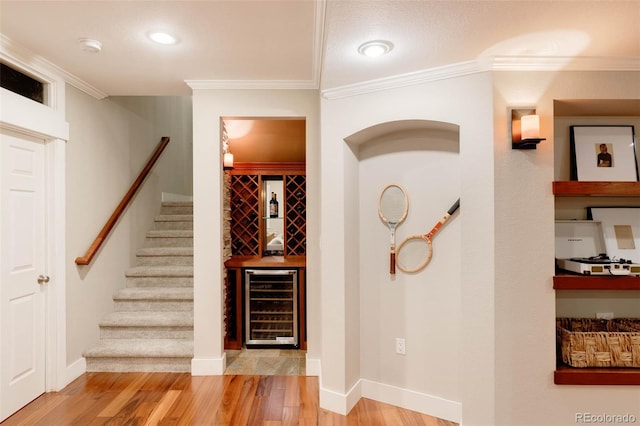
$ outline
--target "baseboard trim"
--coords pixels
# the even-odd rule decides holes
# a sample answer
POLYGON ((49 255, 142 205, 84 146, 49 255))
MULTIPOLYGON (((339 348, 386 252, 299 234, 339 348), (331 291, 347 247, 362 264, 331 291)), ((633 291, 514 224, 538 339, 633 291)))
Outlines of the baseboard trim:
POLYGON ((320 407, 342 415, 347 415, 362 397, 392 405, 461 424, 462 410, 462 403, 386 384, 360 378, 347 393, 343 394, 324 388, 320 379, 320 407))
POLYGON ((58 389, 55 390, 58 391, 62 389, 86 372, 86 360, 84 357, 80 357, 79 359, 68 365, 66 367, 65 373, 63 378, 63 382, 57 384, 58 389))
POLYGON ((226 365, 226 353, 223 353, 222 358, 193 358, 191 364, 191 376, 197 376, 223 375, 226 365))
POLYGON ((319 404, 321 408, 346 416, 360 399, 362 397, 361 392, 361 380, 358 380, 345 395, 322 387, 322 383, 320 383, 319 398, 319 404))
POLYGON ((361 397, 367 398, 436 417, 461 424, 462 410, 462 403, 427 394, 369 380, 361 379, 361 397))

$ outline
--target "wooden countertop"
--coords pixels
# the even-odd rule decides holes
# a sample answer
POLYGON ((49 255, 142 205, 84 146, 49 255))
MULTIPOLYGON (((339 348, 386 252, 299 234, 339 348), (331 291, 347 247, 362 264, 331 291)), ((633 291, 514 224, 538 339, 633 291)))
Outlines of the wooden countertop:
POLYGON ((256 256, 233 256, 225 262, 225 267, 230 268, 257 267, 284 267, 297 268, 306 266, 306 256, 266 256, 262 257, 256 256))

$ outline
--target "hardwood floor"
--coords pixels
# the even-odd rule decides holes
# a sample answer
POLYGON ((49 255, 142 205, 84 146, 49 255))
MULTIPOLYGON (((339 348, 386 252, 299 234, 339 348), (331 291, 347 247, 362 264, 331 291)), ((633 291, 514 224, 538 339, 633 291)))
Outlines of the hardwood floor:
POLYGON ((3 422, 2 426, 25 425, 61 426, 66 425, 82 426, 107 425, 249 425, 253 426, 300 425, 385 425, 394 426, 405 425, 452 426, 457 424, 363 398, 346 417, 318 408, 318 378, 301 376, 243 376, 235 375, 213 376, 194 376, 184 373, 86 373, 61 391, 44 394, 3 422))

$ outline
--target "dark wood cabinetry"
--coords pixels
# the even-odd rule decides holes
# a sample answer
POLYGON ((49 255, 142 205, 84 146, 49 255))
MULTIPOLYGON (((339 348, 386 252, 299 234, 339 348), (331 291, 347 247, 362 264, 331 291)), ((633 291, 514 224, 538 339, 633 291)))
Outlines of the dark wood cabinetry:
POLYGON ((244 336, 243 332, 246 315, 245 272, 249 270, 262 270, 267 271, 286 270, 295 271, 297 278, 297 305, 296 310, 297 344, 302 350, 306 348, 305 281, 306 231, 306 176, 304 163, 236 163, 234 169, 230 171, 231 245, 232 257, 224 263, 227 270, 227 280, 225 287, 225 349, 240 349, 248 336, 244 336), (268 205, 271 195, 266 193, 267 184, 282 181, 282 198, 277 216, 269 213, 268 205), (271 226, 282 231, 276 235, 270 231, 271 226), (274 250, 272 243, 281 240, 274 250))

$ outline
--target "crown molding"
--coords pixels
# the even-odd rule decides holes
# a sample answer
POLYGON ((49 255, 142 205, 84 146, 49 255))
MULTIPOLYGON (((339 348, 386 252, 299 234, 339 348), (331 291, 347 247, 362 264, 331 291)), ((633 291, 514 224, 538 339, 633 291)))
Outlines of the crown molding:
POLYGON ((640 57, 523 57, 496 56, 492 58, 491 68, 495 71, 640 71, 640 57))
POLYGON ((323 98, 331 100, 374 92, 446 79, 454 78, 489 71, 555 71, 640 71, 640 57, 634 57, 524 57, 496 56, 494 57, 480 57, 475 60, 389 77, 322 90, 321 94, 323 98))
POLYGON ((347 97, 379 91, 408 86, 429 82, 453 78, 483 72, 491 69, 482 61, 473 60, 435 68, 367 81, 324 90, 321 93, 323 98, 330 99, 335 99, 347 97))
POLYGON ((241 90, 245 89, 250 90, 277 90, 282 89, 305 90, 313 90, 318 89, 318 83, 312 80, 223 80, 185 80, 185 83, 193 90, 241 90))
POLYGON ((55 75, 54 79, 59 79, 75 87, 93 97, 97 99, 101 99, 105 98, 109 95, 105 93, 72 74, 66 71, 58 66, 12 41, 11 39, 0 33, 0 45, 2 57, 3 57, 22 68, 29 69, 43 76, 48 76, 47 81, 52 81, 51 77, 55 75))
POLYGON ((60 68, 52 64, 52 66, 58 68, 65 82, 73 86, 98 100, 100 100, 108 97, 109 95, 81 79, 72 74, 67 72, 60 68))

